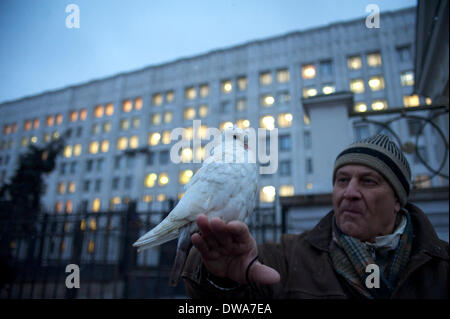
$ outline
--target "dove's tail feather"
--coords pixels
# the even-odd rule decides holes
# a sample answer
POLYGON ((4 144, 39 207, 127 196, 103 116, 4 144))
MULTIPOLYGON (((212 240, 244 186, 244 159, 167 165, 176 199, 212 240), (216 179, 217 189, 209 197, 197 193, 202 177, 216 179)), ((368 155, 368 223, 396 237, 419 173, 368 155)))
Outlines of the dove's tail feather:
POLYGON ((138 247, 138 252, 140 252, 146 249, 163 244, 169 241, 176 239, 178 236, 178 231, 174 231, 170 232, 161 234, 157 234, 144 239, 140 239, 133 244, 134 247, 138 247))
POLYGON ((191 237, 191 223, 190 223, 180 229, 180 236, 178 242, 176 255, 173 267, 170 275, 169 282, 169 286, 173 287, 177 286, 188 255, 190 250, 192 246, 191 237))

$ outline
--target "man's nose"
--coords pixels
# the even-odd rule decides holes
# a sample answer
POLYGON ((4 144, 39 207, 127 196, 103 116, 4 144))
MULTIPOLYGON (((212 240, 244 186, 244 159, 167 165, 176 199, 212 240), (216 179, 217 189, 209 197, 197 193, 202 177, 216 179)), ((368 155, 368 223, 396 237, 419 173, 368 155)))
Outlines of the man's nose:
POLYGON ((348 199, 357 199, 361 198, 361 194, 359 188, 358 182, 357 179, 353 178, 352 178, 349 183, 348 183, 344 193, 344 197, 348 199))

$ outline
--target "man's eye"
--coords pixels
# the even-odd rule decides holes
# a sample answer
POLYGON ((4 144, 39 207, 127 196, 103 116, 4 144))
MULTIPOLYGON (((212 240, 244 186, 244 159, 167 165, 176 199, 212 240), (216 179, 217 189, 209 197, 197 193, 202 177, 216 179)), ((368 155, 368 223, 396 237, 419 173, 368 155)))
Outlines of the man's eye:
POLYGON ((342 183, 344 183, 348 181, 348 178, 339 178, 338 177, 337 182, 342 183))
POLYGON ((372 179, 364 179, 363 182, 368 185, 376 185, 376 181, 372 179))

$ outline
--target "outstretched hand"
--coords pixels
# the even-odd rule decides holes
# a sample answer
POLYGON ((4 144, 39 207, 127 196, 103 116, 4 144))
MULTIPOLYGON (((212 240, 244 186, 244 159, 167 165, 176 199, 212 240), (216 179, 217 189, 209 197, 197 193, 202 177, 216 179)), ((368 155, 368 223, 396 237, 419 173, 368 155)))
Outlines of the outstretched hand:
MULTIPOLYGON (((225 277, 242 284, 247 284, 246 272, 249 264, 258 254, 256 242, 250 233, 246 224, 239 221, 233 221, 226 223, 219 218, 212 218, 210 221, 203 213, 197 217, 196 221, 199 228, 199 233, 194 233, 191 238, 193 244, 201 254, 204 265, 210 273, 218 277, 225 277)), ((277 271, 257 261, 251 265, 248 276, 249 280, 255 283, 266 284, 274 284, 280 281, 280 276, 277 271)))

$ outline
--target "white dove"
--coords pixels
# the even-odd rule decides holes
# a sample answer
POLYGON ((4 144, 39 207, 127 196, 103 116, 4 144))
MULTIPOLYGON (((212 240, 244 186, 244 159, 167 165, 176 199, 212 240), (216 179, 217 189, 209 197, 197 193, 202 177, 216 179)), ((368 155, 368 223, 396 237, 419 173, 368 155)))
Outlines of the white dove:
POLYGON ((211 155, 204 162, 202 166, 186 186, 185 194, 168 216, 155 227, 138 239, 132 246, 138 247, 138 252, 151 247, 159 245, 179 237, 174 265, 169 280, 169 286, 177 285, 188 254, 192 246, 191 235, 199 229, 195 221, 198 214, 206 214, 208 218, 219 217, 225 221, 237 220, 244 221, 246 217, 250 215, 254 208, 257 191, 257 165, 250 160, 255 158, 245 142, 246 131, 239 128, 235 127, 226 129, 222 132, 221 141, 212 148, 211 155))

